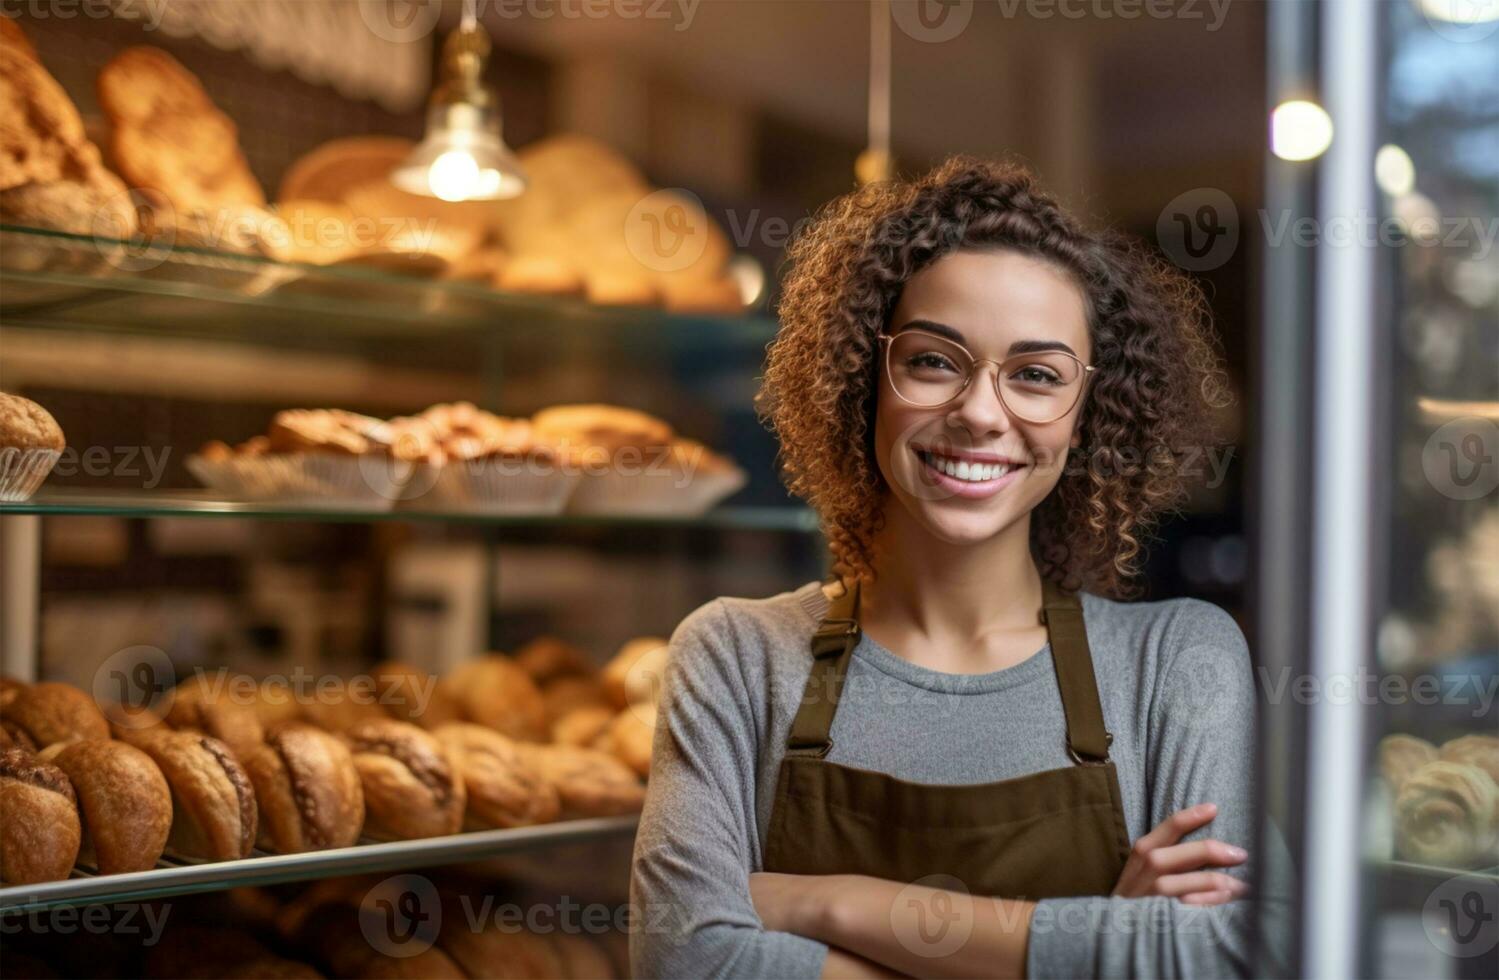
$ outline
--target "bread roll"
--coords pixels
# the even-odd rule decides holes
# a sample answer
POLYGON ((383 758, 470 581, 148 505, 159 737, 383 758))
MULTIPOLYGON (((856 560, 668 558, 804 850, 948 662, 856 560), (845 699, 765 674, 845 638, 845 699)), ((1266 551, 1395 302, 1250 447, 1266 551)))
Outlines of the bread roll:
POLYGON ((467 797, 461 775, 445 747, 433 735, 409 723, 388 719, 362 723, 345 734, 363 785, 366 808, 365 833, 378 839, 414 839, 452 834, 461 830, 467 797))
POLYGON ((380 704, 391 717, 416 724, 429 730, 462 719, 461 706, 455 702, 449 689, 440 684, 436 677, 408 664, 391 661, 377 665, 371 672, 375 681, 380 704))
POLYGON ((328 677, 320 678, 313 695, 300 705, 305 720, 329 732, 343 733, 364 723, 384 720, 390 717, 380 704, 376 681, 373 677, 362 676, 350 681, 328 677))
POLYGON ((581 650, 553 636, 541 636, 534 639, 519 650, 514 658, 517 665, 527 672, 536 683, 544 688, 549 682, 565 676, 590 676, 597 673, 597 668, 581 650))
POLYGON ((361 780, 347 746, 335 736, 304 723, 291 723, 275 730, 243 761, 255 791, 259 816, 259 843, 262 848, 283 854, 350 846, 357 841, 363 828, 365 807, 361 780))
POLYGON ((558 719, 552 726, 551 732, 554 743, 579 747, 590 747, 608 731, 617 714, 612 708, 604 705, 588 705, 571 710, 558 719))
POLYGON ((10 704, 12 700, 29 686, 26 682, 6 676, 0 676, 0 710, 3 710, 6 705, 10 704))
POLYGON ((131 735, 130 742, 147 753, 160 769, 171 790, 174 813, 167 847, 172 853, 195 859, 224 860, 249 857, 257 835, 258 810, 250 778, 226 744, 212 737, 192 732, 149 730, 131 735))
POLYGON ((1392 734, 1383 738, 1378 745, 1378 763, 1381 774, 1393 792, 1397 792, 1406 778, 1424 765, 1437 759, 1437 748, 1430 743, 1414 736, 1402 734, 1392 734))
POLYGON ((118 740, 91 740, 57 744, 46 750, 52 763, 65 772, 75 789, 82 820, 81 860, 96 866, 100 874, 114 874, 151 869, 162 855, 171 827, 173 811, 171 791, 160 769, 144 751, 118 740))
MULTIPOLYGON (((1444 761, 1474 765, 1486 771, 1494 781, 1499 785, 1499 736, 1480 734, 1469 734, 1451 740, 1442 744, 1439 751, 1440 758, 1444 761)), ((1495 821, 1499 821, 1498 813, 1495 821)))
POLYGON ((0 879, 9 884, 29 884, 67 878, 77 858, 81 841, 81 829, 75 792, 66 774, 56 766, 39 760, 24 750, 13 748, 0 753, 0 865, 0 879))
POLYGON ((12 737, 22 736, 38 750, 57 742, 86 739, 105 739, 111 737, 108 721, 89 695, 72 685, 58 682, 41 682, 22 690, 0 712, 0 724, 11 731, 12 737))
POLYGON ((539 690, 528 674, 510 659, 502 655, 492 654, 463 663, 442 680, 441 686, 460 706, 466 720, 486 726, 517 739, 536 740, 546 737, 545 707, 539 690))
POLYGON ((522 754, 513 740, 486 727, 469 723, 455 723, 440 727, 434 733, 445 746, 461 771, 467 797, 466 825, 472 828, 504 828, 543 823, 554 820, 560 811, 560 802, 555 789, 535 768, 532 760, 522 754))
POLYGON ((224 742, 241 760, 256 749, 264 742, 264 730, 249 694, 255 689, 244 676, 235 677, 219 672, 196 674, 177 685, 171 693, 170 705, 165 720, 175 729, 202 733, 224 742))
POLYGON ((657 709, 653 703, 630 706, 616 715, 603 735, 601 747, 609 751, 642 777, 649 776, 654 734, 657 717, 657 709))
POLYGON ((637 812, 644 802, 645 790, 633 770, 606 752, 568 746, 520 744, 522 751, 531 757, 537 769, 555 788, 561 801, 563 817, 601 817, 637 812))
POLYGON ((1397 852, 1407 860, 1450 868, 1468 868, 1485 861, 1493 848, 1495 835, 1494 814, 1499 801, 1499 788, 1487 772, 1475 766, 1437 760, 1427 764, 1405 779, 1395 801, 1395 831, 1397 852))
POLYGON ((613 707, 601 681, 595 677, 566 676, 551 681, 542 688, 542 695, 545 712, 549 724, 554 724, 563 717, 581 709, 594 707, 603 709, 612 715, 613 707))
POLYGON ((627 642, 603 669, 603 684, 612 704, 621 710, 632 703, 656 703, 669 656, 668 640, 658 637, 642 637, 627 642))

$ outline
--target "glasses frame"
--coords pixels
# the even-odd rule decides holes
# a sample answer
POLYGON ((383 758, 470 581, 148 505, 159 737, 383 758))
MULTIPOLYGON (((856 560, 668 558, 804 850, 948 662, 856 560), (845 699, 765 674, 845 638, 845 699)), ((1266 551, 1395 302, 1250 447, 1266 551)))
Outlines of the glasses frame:
POLYGON ((915 333, 934 338, 961 350, 970 360, 970 367, 961 387, 947 400, 932 404, 924 404, 913 401, 902 394, 894 382, 890 362, 891 351, 896 335, 883 332, 877 336, 884 349, 883 363, 885 376, 893 393, 904 402, 917 408, 939 408, 952 404, 965 394, 982 364, 988 363, 997 366, 992 386, 1001 404, 1010 415, 1029 424, 1044 425, 1060 420, 1080 404, 1089 379, 1096 368, 1070 352, 1057 350, 1048 352, 1069 358, 1076 362, 1082 370, 1082 380, 1075 399, 1065 410, 1051 419, 1035 420, 1016 413, 1005 400, 1001 383, 1006 365, 1014 361, 1034 356, 1034 354, 1017 354, 1003 360, 977 359, 963 344, 915 327, 900 334, 915 333))

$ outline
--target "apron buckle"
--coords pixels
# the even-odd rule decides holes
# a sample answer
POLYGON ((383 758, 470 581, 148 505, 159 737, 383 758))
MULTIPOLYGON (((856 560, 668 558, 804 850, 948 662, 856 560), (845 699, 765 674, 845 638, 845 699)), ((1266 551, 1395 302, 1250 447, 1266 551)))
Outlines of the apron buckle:
POLYGON ((1112 746, 1114 736, 1109 732, 1105 732, 1106 753, 1102 759, 1090 758, 1085 758, 1080 755, 1073 746, 1069 737, 1067 744, 1067 753, 1070 759, 1078 765, 1087 766, 1102 766, 1112 764, 1107 752, 1107 748, 1112 746))

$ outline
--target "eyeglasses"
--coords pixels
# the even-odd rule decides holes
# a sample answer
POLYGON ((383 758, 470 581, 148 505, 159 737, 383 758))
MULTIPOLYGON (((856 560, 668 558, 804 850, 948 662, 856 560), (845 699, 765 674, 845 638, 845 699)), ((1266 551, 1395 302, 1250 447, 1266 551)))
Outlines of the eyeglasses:
POLYGON ((1062 418, 1076 406, 1093 365, 1087 365, 1070 353, 1052 350, 1018 354, 1001 361, 976 359, 962 345, 919 329, 910 329, 895 335, 881 334, 878 338, 885 347, 885 370, 893 391, 904 401, 917 407, 940 407, 958 398, 967 388, 982 363, 996 364, 995 391, 1007 412, 1018 419, 1035 424, 1045 424, 1062 418))

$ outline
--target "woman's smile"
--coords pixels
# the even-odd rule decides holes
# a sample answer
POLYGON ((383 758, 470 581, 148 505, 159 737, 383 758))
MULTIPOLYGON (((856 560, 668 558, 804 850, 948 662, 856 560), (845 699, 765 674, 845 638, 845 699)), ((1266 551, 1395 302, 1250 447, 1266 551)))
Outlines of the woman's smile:
POLYGON ((913 445, 911 449, 921 463, 926 480, 932 485, 948 490, 953 495, 971 499, 991 497, 1021 477, 1025 464, 1013 459, 993 454, 960 452, 947 450, 937 451, 913 445))

